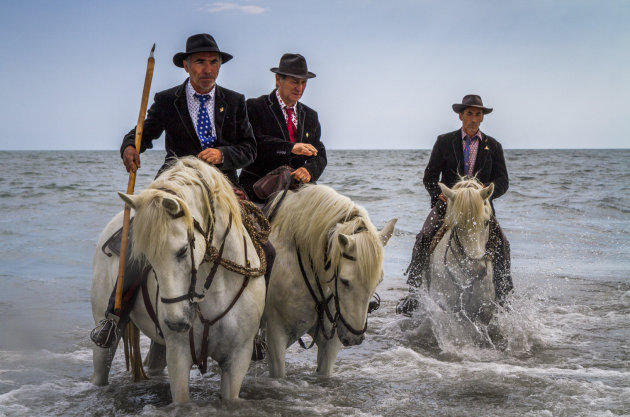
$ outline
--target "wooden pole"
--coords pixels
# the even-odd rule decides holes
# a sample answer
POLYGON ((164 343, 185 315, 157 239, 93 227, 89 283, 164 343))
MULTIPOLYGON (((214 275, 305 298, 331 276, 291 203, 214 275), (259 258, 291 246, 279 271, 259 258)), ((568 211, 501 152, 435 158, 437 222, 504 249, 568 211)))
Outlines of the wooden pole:
MULTIPOLYGON (((122 307, 122 295, 123 291, 124 277, 130 220, 131 208, 125 203, 123 226, 120 253, 119 267, 117 279, 116 295, 114 309, 115 315, 120 315, 122 307)), ((153 55, 155 48, 155 43, 152 48, 148 59, 139 115, 136 128, 135 141, 135 148, 140 152, 141 146, 144 122, 148 104, 148 100, 155 62, 153 55)), ((136 171, 129 172, 127 194, 133 194, 135 185, 136 175, 136 171)))

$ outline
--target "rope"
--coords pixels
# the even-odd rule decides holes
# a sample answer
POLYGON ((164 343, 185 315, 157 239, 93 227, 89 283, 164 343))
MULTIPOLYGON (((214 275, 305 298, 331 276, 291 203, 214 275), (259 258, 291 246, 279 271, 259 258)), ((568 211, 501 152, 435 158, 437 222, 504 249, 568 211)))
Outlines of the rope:
POLYGON ((270 226, 269 222, 260 209, 257 208, 252 202, 240 200, 243 222, 246 230, 250 236, 257 254, 260 260, 260 264, 259 268, 252 268, 221 257, 217 248, 208 245, 203 259, 208 262, 213 262, 218 261, 225 269, 251 278, 263 275, 266 271, 267 264, 263 246, 267 241, 270 231, 270 226))

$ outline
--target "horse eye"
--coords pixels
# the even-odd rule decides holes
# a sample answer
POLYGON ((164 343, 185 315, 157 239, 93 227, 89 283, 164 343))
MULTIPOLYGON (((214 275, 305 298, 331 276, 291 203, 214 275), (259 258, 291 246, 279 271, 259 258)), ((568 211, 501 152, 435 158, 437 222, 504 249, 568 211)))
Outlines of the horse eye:
POLYGON ((350 281, 346 279, 340 278, 341 283, 345 286, 348 287, 350 286, 350 281))
POLYGON ((187 246, 183 246, 176 254, 176 257, 179 259, 183 259, 187 253, 188 248, 187 246))

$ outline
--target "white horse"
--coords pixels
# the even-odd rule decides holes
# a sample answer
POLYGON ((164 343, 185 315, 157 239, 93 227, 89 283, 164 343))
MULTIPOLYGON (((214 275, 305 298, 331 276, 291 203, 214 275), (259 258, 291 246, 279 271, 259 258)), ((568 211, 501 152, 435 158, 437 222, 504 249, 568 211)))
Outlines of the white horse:
MULTIPOLYGON (((360 344, 363 340, 367 325, 368 304, 377 286, 383 279, 383 248, 393 233, 396 219, 391 220, 379 233, 371 222, 365 209, 355 204, 348 198, 323 185, 305 185, 296 192, 289 192, 278 207, 277 214, 271 220, 272 227, 270 237, 277 253, 271 274, 263 320, 265 325, 271 377, 286 377, 285 362, 286 349, 306 333, 310 334, 317 346, 317 372, 322 375, 331 375, 334 362, 342 344, 348 346, 360 344)), ((279 196, 271 204, 271 211, 278 202, 279 196)))
POLYGON ((476 179, 467 179, 459 182, 451 189, 441 183, 439 185, 448 200, 444 224, 446 231, 432 253, 430 259, 428 286, 429 293, 444 310, 460 313, 472 322, 479 322, 487 325, 494 313, 496 305, 492 262, 486 250, 486 244, 489 238, 489 222, 493 211, 488 201, 494 190, 494 183, 484 188, 476 179))
MULTIPOLYGON (((130 317, 138 328, 155 343, 165 346, 165 355, 173 401, 179 403, 189 401, 189 377, 193 361, 191 349, 203 372, 207 355, 216 360, 221 368, 221 394, 224 401, 237 398, 251 358, 253 342, 264 309, 265 287, 259 254, 244 226, 240 205, 229 182, 219 170, 193 157, 187 157, 177 161, 145 190, 137 196, 119 194, 135 211, 133 226, 133 259, 146 259, 152 268, 147 283, 149 298, 157 315, 158 324, 153 322, 139 293, 130 317), (249 274, 233 272, 225 265, 231 261, 235 265, 247 265, 249 274), (203 338, 204 328, 202 321, 216 321, 206 329, 209 337, 203 338), (221 263, 211 278, 215 262, 221 263), (194 340, 193 350, 188 337, 194 340)), ((107 226, 100 237, 94 259, 91 298, 95 323, 102 321, 117 275, 119 257, 107 257, 101 249, 104 241, 122 226, 121 212, 107 226)), ((95 347, 93 356, 94 372, 91 381, 97 385, 106 385, 111 364, 118 341, 109 349, 95 347)), ((163 369, 164 363, 158 359, 156 367, 163 369)))

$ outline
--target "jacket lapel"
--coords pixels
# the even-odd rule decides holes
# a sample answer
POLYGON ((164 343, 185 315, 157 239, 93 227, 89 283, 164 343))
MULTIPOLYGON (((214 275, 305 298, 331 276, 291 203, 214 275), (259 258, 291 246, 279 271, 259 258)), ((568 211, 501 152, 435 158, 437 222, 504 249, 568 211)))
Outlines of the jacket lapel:
POLYGON ((200 151, 201 149, 200 142, 194 128, 194 125, 189 112, 185 90, 186 83, 189 80, 186 80, 182 86, 176 91, 175 96, 174 106, 184 128, 185 132, 190 140, 197 143, 200 151))
POLYGON ((268 98, 268 105, 277 123, 279 128, 282 133, 284 140, 289 141, 289 134, 287 124, 283 113, 280 105, 277 99, 276 94, 276 90, 274 89, 268 98))
POLYGON ((222 130, 225 118, 225 114, 227 113, 227 102, 224 95, 223 90, 220 86, 216 85, 215 90, 214 117, 215 115, 215 127, 217 138, 217 142, 221 141, 222 137, 222 130))
POLYGON ((474 168, 474 172, 477 173, 481 171, 487 161, 490 151, 488 146, 489 142, 487 136, 481 132, 482 138, 478 145, 477 155, 476 156, 474 168))
POLYGON ((456 158, 457 164, 457 174, 461 176, 465 175, 464 174, 464 161, 462 141, 461 137, 462 133, 461 128, 453 133, 452 140, 452 146, 454 154, 456 158))
POLYGON ((301 105, 302 104, 298 102, 296 108, 298 112, 298 127, 299 129, 298 134, 296 138, 296 142, 304 142, 304 138, 305 118, 306 113, 301 105))

